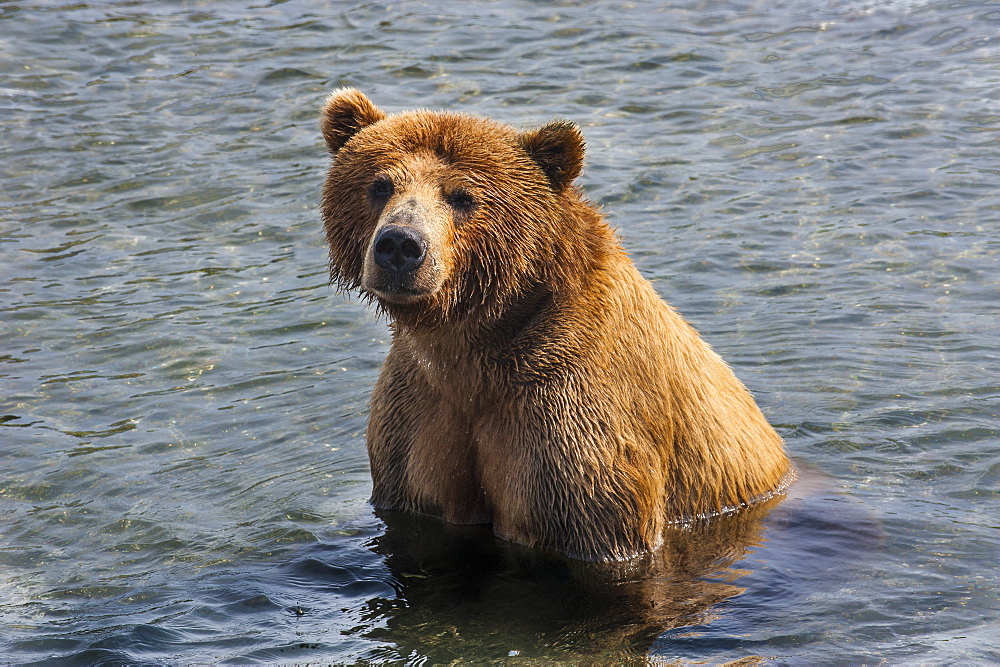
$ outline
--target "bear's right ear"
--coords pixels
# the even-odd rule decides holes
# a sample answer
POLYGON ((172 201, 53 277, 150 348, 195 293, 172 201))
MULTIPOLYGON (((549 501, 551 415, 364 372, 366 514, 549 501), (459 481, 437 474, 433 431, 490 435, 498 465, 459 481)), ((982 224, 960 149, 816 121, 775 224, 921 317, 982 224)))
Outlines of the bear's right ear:
POLYGON ((577 125, 569 121, 557 120, 536 130, 521 133, 518 138, 519 144, 540 167, 556 192, 563 191, 580 173, 583 165, 585 146, 583 137, 577 125))
POLYGON ((320 125, 324 139, 331 154, 335 154, 352 136, 365 127, 385 118, 385 114, 380 110, 359 90, 352 88, 340 88, 332 92, 325 101, 320 125))

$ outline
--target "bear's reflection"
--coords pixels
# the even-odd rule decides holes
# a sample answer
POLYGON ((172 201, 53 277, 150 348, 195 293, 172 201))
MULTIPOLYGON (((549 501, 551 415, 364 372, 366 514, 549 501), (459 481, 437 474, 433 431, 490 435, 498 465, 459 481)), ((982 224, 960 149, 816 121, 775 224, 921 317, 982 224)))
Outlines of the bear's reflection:
POLYGON ((862 554, 880 541, 880 528, 866 509, 829 488, 826 479, 802 475, 787 496, 729 515, 669 530, 662 548, 650 556, 626 563, 588 564, 495 539, 487 526, 455 526, 436 519, 403 513, 378 511, 387 528, 369 547, 384 558, 397 588, 396 599, 375 598, 368 601, 369 636, 396 646, 372 657, 389 660, 427 658, 430 663, 508 659, 581 660, 601 663, 642 661, 657 637, 674 628, 710 625, 724 602, 749 590, 741 599, 752 615, 768 606, 787 608, 798 597, 841 586, 862 554))
POLYGON ((663 547, 653 555, 626 563, 598 564, 575 561, 554 554, 538 552, 497 539, 486 526, 454 526, 435 519, 394 512, 378 511, 387 531, 373 541, 372 550, 384 557, 399 587, 397 600, 370 600, 370 612, 385 619, 387 627, 372 631, 370 637, 393 642, 402 653, 385 658, 428 657, 431 663, 459 659, 495 659, 516 655, 522 658, 618 660, 640 658, 659 634, 670 628, 707 623, 716 604, 744 591, 737 581, 744 572, 732 566, 761 542, 762 522, 774 501, 748 510, 668 531, 663 547))

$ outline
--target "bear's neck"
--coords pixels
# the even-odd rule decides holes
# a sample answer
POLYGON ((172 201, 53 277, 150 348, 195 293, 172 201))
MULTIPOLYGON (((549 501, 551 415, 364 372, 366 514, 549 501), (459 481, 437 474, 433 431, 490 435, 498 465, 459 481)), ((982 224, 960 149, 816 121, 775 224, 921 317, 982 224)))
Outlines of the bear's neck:
POLYGON ((473 316, 454 321, 415 324, 395 319, 391 325, 395 344, 404 347, 412 354, 428 361, 426 369, 433 373, 454 374, 469 378, 487 375, 493 380, 499 363, 509 355, 509 350, 552 311, 555 294, 551 286, 539 282, 508 301, 500 312, 489 317, 473 316))

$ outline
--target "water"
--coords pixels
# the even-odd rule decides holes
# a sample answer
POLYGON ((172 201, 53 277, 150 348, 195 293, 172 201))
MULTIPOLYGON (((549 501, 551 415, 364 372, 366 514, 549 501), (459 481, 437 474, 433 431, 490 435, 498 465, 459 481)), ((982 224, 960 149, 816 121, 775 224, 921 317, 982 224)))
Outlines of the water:
POLYGON ((722 3, 417 3, 342 5, 291 0, 281 4, 0 2, 0 657, 7 661, 148 662, 573 659, 722 661, 749 657, 786 662, 1000 661, 1000 429, 998 419, 1000 326, 1000 5, 974 2, 722 3), (579 121, 588 141, 588 163, 580 182, 620 232, 637 265, 735 367, 801 463, 821 469, 837 492, 817 514, 778 515, 724 549, 708 534, 690 570, 665 576, 595 573, 497 542, 481 531, 373 514, 363 442, 367 398, 388 345, 385 323, 328 286, 317 206, 326 157, 317 128, 318 106, 331 87, 356 84, 388 111, 430 106, 486 114, 525 128, 559 116, 579 121))

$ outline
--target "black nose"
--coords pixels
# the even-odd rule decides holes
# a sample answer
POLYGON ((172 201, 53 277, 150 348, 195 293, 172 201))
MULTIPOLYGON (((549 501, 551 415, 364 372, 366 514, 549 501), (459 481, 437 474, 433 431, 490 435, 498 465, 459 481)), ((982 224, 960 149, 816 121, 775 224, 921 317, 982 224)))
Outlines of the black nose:
POLYGON ((421 266, 426 255, 427 241, 425 236, 415 228, 392 225, 387 225, 378 233, 373 247, 374 259, 377 265, 384 270, 402 273, 413 272, 421 266))

